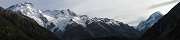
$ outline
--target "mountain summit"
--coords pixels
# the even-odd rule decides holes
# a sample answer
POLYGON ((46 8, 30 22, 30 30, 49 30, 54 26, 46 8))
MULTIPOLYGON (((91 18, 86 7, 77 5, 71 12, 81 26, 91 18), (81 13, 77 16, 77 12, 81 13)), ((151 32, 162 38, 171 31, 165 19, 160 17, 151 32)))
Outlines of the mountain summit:
POLYGON ((162 17, 163 17, 163 13, 162 15, 161 12, 158 11, 154 13, 145 21, 140 22, 138 26, 137 25, 138 28, 136 29, 142 32, 146 31, 147 29, 151 28, 151 26, 155 23, 162 17))

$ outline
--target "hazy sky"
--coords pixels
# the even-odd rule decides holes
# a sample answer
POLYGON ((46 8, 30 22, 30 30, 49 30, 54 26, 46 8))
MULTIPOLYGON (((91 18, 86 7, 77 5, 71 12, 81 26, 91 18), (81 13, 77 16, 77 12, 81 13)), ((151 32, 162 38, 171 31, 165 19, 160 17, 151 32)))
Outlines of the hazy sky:
POLYGON ((34 5, 37 9, 46 10, 53 10, 57 9, 59 10, 66 9, 70 9, 76 13, 76 14, 83 15, 88 15, 92 17, 105 17, 113 19, 118 20, 131 25, 136 26, 140 21, 145 20, 153 13, 156 11, 159 11, 163 13, 164 14, 165 14, 180 0, 0 0, 0 6, 4 7, 5 8, 15 4, 20 3, 29 2, 34 4, 34 5))

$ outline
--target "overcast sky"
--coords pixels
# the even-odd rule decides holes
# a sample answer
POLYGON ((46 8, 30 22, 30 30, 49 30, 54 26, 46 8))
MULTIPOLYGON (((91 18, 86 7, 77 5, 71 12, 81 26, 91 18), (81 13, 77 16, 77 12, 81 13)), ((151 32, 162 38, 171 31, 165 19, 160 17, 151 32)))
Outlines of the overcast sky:
POLYGON ((9 7, 10 6, 15 4, 20 3, 28 2, 33 3, 36 8, 42 10, 55 10, 70 9, 76 13, 76 14, 81 15, 88 15, 92 17, 104 17, 113 19, 124 22, 125 23, 135 26, 140 22, 140 21, 145 20, 153 13, 156 11, 159 11, 163 13, 164 14, 166 14, 174 5, 178 3, 179 0, 0 0, 0 6, 4 7, 5 8, 9 7))

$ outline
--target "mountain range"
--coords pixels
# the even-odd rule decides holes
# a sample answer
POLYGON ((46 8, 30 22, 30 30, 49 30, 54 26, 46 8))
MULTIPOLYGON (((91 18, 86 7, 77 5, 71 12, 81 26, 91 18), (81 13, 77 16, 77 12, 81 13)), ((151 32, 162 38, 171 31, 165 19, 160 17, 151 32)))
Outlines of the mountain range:
POLYGON ((79 40, 91 38, 95 38, 107 36, 116 36, 122 38, 127 38, 138 39, 136 38, 140 35, 137 30, 127 24, 121 23, 123 22, 116 21, 112 19, 104 18, 93 18, 86 15, 77 15, 73 12, 68 9, 66 10, 48 10, 44 11, 38 10, 34 7, 32 3, 30 3, 24 2, 26 3, 22 3, 11 6, 8 8, 7 9, 15 11, 19 11, 23 13, 22 14, 27 16, 33 19, 42 26, 50 30, 55 33, 55 34, 59 36, 59 38, 63 39, 64 40, 79 40))
MULTIPOLYGON (((143 21, 139 23, 139 24, 136 29, 134 27, 119 21, 113 20, 115 19, 103 18, 91 17, 87 15, 78 15, 69 9, 65 10, 46 10, 44 11, 36 9, 32 3, 24 2, 26 3, 21 3, 13 5, 5 9, 1 7, 1 14, 0 19, 2 15, 2 20, 0 21, 2 28, 4 28, 8 29, 9 28, 5 26, 2 24, 8 25, 12 25, 6 23, 13 23, 11 24, 17 26, 18 31, 20 31, 20 33, 23 32, 23 34, 19 36, 19 32, 16 33, 15 35, 18 35, 16 38, 22 40, 18 37, 25 37, 22 39, 31 39, 46 40, 50 39, 57 40, 96 40, 113 40, 111 39, 118 40, 139 40, 137 39, 144 40, 162 40, 178 39, 178 36, 175 36, 179 34, 178 27, 179 16, 178 14, 179 8, 179 4, 174 7, 169 13, 165 15, 161 14, 162 13, 158 11, 152 14, 148 19, 143 21), (30 35, 34 35, 35 33, 35 37, 30 35), (28 31, 24 30, 27 29, 28 31), (36 26, 38 28, 36 29, 36 26), (27 27, 29 28, 26 28, 27 27), (22 31, 23 30, 25 31, 22 31), (35 31, 32 31, 33 30, 35 31), (175 33, 176 32, 178 33, 175 33), (49 34, 51 35, 48 35, 49 34), (23 36, 24 35, 26 36, 23 36)), ((1 39, 5 39, 7 38, 3 38, 4 36, 5 31, 2 30, 2 37, 1 39)), ((9 37, 11 38, 11 36, 9 34, 4 37, 9 37)), ((14 37, 11 39, 15 39, 16 36, 12 36, 14 37)), ((11 27, 14 29, 16 29, 12 27, 14 26, 11 27)))

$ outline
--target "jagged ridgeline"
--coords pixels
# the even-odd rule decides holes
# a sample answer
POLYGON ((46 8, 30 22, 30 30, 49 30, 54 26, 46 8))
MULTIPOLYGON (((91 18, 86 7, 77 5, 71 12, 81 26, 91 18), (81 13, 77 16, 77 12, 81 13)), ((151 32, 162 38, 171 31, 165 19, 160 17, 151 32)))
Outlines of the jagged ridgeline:
POLYGON ((0 8, 0 40, 59 40, 59 38, 55 36, 52 32, 39 25, 37 22, 30 18, 26 16, 25 16, 20 12, 16 11, 16 12, 2 8, 1 6, 0 8))
POLYGON ((35 20, 37 23, 53 32, 60 38, 64 40, 79 40, 95 38, 108 37, 114 36, 119 38, 122 39, 136 39, 140 36, 139 35, 138 31, 131 26, 129 26, 129 25, 122 22, 113 20, 114 19, 102 18, 96 18, 90 17, 86 15, 78 15, 74 13, 74 12, 68 9, 66 10, 48 10, 44 11, 36 9, 32 3, 28 3, 26 2, 24 3, 16 4, 12 6, 11 6, 8 8, 7 9, 15 11, 20 11, 22 14, 27 16, 35 20))

